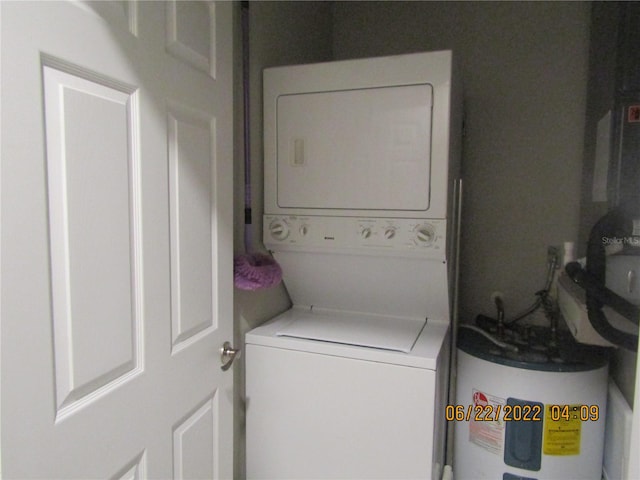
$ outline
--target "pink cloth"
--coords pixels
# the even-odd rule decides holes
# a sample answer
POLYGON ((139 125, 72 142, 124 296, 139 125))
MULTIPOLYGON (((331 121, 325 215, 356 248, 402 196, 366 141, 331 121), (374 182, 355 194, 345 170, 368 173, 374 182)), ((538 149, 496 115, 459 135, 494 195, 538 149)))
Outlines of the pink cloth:
POLYGON ((282 279, 282 269, 270 255, 262 254, 244 254, 234 257, 234 283, 237 288, 251 291, 271 287, 277 285, 282 279))

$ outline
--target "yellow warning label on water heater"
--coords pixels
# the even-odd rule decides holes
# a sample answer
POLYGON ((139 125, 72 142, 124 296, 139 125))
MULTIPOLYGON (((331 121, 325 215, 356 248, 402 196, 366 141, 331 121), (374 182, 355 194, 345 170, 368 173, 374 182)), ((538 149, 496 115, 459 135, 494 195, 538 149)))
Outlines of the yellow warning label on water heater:
POLYGON ((545 409, 543 443, 543 453, 547 455, 554 455, 558 456, 571 455, 580 455, 580 449, 582 420, 578 412, 580 411, 580 405, 545 405, 545 409))

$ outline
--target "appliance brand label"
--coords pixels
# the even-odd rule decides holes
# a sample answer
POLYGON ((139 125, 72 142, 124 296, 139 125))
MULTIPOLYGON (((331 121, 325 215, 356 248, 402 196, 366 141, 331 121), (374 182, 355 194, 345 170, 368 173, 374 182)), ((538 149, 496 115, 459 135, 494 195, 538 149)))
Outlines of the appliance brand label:
MULTIPOLYGON (((505 422, 500 416, 492 421, 477 421, 472 417, 469 422, 469 440, 484 449, 497 455, 502 455, 503 450, 505 422)), ((493 406, 492 411, 498 411, 503 410, 506 403, 505 399, 488 394, 474 388, 472 391, 472 399, 474 407, 493 406)))

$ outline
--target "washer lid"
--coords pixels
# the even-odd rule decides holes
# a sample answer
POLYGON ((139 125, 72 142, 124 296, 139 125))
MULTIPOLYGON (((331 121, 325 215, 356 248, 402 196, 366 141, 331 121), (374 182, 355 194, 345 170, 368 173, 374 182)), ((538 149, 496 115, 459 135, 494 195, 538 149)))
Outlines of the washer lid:
POLYGON ((391 318, 387 316, 315 309, 311 311, 306 309, 296 309, 295 319, 277 332, 276 336, 282 336, 373 348, 410 353, 418 337, 426 324, 426 319, 401 317, 391 318))

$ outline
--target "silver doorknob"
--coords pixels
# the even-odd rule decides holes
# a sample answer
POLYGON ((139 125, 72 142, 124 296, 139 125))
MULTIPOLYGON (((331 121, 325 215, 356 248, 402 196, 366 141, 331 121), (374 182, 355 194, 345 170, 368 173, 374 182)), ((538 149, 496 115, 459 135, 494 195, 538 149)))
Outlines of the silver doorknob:
POLYGON ((231 366, 235 358, 240 355, 241 350, 233 348, 230 342, 226 341, 223 345, 221 349, 221 362, 222 364, 221 369, 224 371, 228 370, 231 366))

